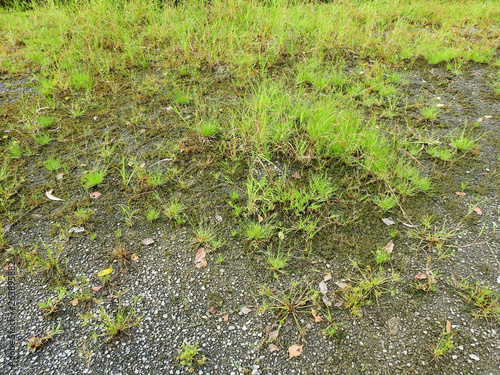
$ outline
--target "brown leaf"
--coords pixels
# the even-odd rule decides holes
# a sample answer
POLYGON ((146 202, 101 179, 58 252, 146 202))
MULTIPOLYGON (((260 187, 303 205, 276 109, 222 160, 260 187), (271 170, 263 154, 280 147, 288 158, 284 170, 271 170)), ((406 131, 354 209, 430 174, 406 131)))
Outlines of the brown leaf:
POLYGON ((92 286, 92 291, 97 292, 102 289, 103 286, 101 285, 99 286, 92 286))
POLYGON ((303 345, 291 345, 288 350, 289 354, 289 358, 292 358, 300 356, 302 353, 303 345))
POLYGON ((420 273, 416 275, 415 278, 419 280, 423 280, 427 279, 427 273, 420 273))
POLYGON ((327 282, 328 281, 332 278, 332 276, 330 272, 329 274, 325 275, 323 279, 323 281, 327 282))
POLYGON ((240 312, 244 315, 246 315, 250 313, 251 311, 252 313, 252 310, 246 307, 242 307, 240 310, 240 312))
POLYGON ((209 313, 213 315, 214 314, 217 312, 217 308, 212 306, 208 311, 209 313))
POLYGON ((482 215, 482 212, 480 208, 478 207, 473 207, 472 210, 476 212, 478 215, 482 215))
POLYGON ((322 321, 324 319, 320 316, 315 314, 315 313, 314 309, 311 309, 311 312, 313 316, 316 323, 318 323, 322 321))
POLYGON ((465 196, 466 194, 462 192, 458 191, 454 193, 458 196, 465 196))
POLYGON ((389 254, 391 254, 393 252, 394 244, 392 240, 384 247, 384 250, 389 254))
POLYGON ((342 289, 344 289, 348 286, 345 282, 341 281, 339 281, 335 282, 336 285, 342 289))
POLYGON ((229 316, 227 313, 225 316, 224 314, 223 320, 224 322, 228 322, 229 318, 229 316))
POLYGON ((138 261, 139 259, 139 257, 134 253, 133 253, 130 258, 132 261, 138 261))
POLYGON ((279 331, 280 330, 274 330, 276 331, 271 331, 268 335, 268 339, 270 340, 274 340, 278 337, 279 331))
POLYGON ((150 238, 145 238, 147 239, 142 240, 142 244, 147 246, 148 245, 153 244, 155 242, 154 239, 150 238))
POLYGON ((196 268, 202 268, 207 266, 206 256, 206 252, 204 248, 202 247, 200 248, 199 248, 195 256, 195 258, 194 263, 196 268))
POLYGON ((274 344, 269 344, 268 348, 271 353, 275 351, 279 351, 279 348, 274 344))
POLYGON ((59 198, 56 197, 52 195, 53 189, 52 189, 46 192, 47 199, 48 197, 50 200, 59 201, 63 201, 63 199, 59 198))
POLYGON ((446 323, 446 333, 449 334, 451 333, 452 326, 450 321, 447 320, 446 323))
POLYGON ((101 197, 103 195, 99 192, 94 192, 90 194, 90 198, 95 199, 97 199, 101 197))
POLYGON ((291 177, 292 178, 297 179, 301 179, 301 175, 297 172, 296 172, 292 174, 291 177))
POLYGON ((56 180, 60 180, 64 177, 64 173, 60 173, 56 175, 55 178, 56 180))
POLYGON ((71 305, 73 306, 77 306, 77 305, 79 302, 78 298, 75 298, 75 299, 71 301, 71 305))
POLYGON ((260 224, 263 220, 263 218, 259 215, 258 216, 258 220, 260 224))

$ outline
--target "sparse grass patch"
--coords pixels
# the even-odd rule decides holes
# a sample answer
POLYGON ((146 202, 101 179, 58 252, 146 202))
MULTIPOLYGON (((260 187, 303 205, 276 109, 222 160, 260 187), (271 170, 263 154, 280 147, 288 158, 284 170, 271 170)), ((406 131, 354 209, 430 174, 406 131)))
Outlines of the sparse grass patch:
POLYGON ((483 282, 479 282, 472 284, 466 279, 459 280, 455 280, 455 285, 461 297, 470 305, 476 309, 474 313, 477 316, 487 319, 492 319, 500 321, 500 295, 494 292, 489 285, 483 282))
POLYGON ((183 344, 178 351, 178 356, 176 357, 176 361, 179 365, 183 366, 187 366, 190 368, 189 372, 192 372, 193 367, 201 366, 207 363, 208 360, 205 355, 201 355, 198 349, 200 344, 197 343, 193 344, 183 344))

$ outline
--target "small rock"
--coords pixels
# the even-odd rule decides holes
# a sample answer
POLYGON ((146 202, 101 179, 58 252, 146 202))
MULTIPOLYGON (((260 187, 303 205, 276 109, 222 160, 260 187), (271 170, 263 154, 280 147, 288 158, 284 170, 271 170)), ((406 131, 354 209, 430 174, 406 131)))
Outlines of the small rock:
POLYGON ((469 354, 469 357, 474 360, 477 361, 479 361, 479 357, 477 355, 473 354, 469 354))

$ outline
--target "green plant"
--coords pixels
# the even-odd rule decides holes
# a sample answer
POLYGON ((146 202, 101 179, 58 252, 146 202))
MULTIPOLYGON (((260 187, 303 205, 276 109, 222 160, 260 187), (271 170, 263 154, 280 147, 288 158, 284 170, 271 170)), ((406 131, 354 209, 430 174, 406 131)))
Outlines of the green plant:
POLYGON ((165 215, 168 219, 175 219, 177 223, 181 224, 183 221, 182 211, 186 208, 185 207, 182 203, 181 204, 178 198, 174 196, 169 201, 166 205, 163 205, 163 211, 165 215))
POLYGON ((154 172, 146 175, 146 180, 147 184, 154 188, 155 187, 165 184, 167 181, 163 172, 159 169, 154 172))
POLYGON ((99 318, 101 323, 97 324, 97 328, 102 332, 99 334, 95 333, 93 337, 104 337, 106 341, 111 342, 123 335, 128 333, 130 329, 140 324, 139 318, 137 317, 137 313, 132 306, 122 306, 121 303, 113 317, 101 305, 99 312, 99 318))
POLYGON ((178 357, 176 357, 176 361, 182 366, 187 366, 191 368, 204 365, 208 360, 205 355, 200 355, 198 348, 200 344, 196 343, 194 344, 183 344, 178 351, 178 357))
POLYGON ((55 159, 52 157, 48 157, 48 159, 44 162, 44 166, 45 166, 47 170, 52 171, 57 171, 61 166, 61 162, 59 159, 55 159))
POLYGON ((434 147, 429 147, 425 149, 428 154, 432 157, 440 159, 444 161, 448 161, 452 160, 455 154, 454 151, 449 149, 436 146, 432 146, 434 147))
MULTIPOLYGON (((134 164, 133 170, 132 171, 128 177, 127 178, 127 173, 126 169, 127 165, 125 162, 125 155, 123 154, 122 153, 121 168, 115 167, 115 169, 119 172, 123 182, 125 186, 128 186, 135 173, 137 168, 137 164, 134 164)), ((127 164, 130 165, 130 164, 131 163, 127 164)))
POLYGON ((98 169, 85 173, 82 177, 82 181, 84 185, 84 187, 88 189, 89 188, 96 186, 103 182, 104 179, 107 173, 106 169, 98 169))
POLYGON ((123 212, 125 216, 125 223, 130 227, 134 226, 133 225, 133 219, 135 218, 134 214, 139 211, 137 210, 130 210, 130 208, 123 205, 119 205, 123 212))
POLYGON ((93 210, 89 208, 83 208, 81 207, 74 211, 72 215, 73 217, 69 219, 70 223, 77 226, 81 225, 88 221, 93 214, 94 214, 94 210, 93 210))
POLYGON ((201 120, 197 125, 197 129, 199 136, 203 137, 204 138, 211 138, 215 136, 220 130, 220 127, 216 119, 209 119, 205 121, 201 120))
POLYGON ((472 284, 466 279, 462 278, 460 281, 454 280, 454 283, 461 297, 470 305, 476 309, 474 313, 477 316, 482 317, 487 319, 492 318, 500 322, 500 295, 494 292, 489 285, 483 282, 479 282, 472 284))
POLYGON ((431 269, 427 268, 425 272, 417 274, 415 277, 417 281, 415 285, 416 289, 419 290, 426 292, 434 292, 436 289, 436 287, 438 272, 437 268, 434 272, 431 269))
POLYGON ((12 158, 17 159, 21 156, 22 152, 18 142, 16 140, 12 140, 9 145, 8 148, 12 158))
POLYGON ((244 233, 246 238, 251 241, 256 242, 265 241, 269 239, 273 235, 275 228, 274 226, 268 223, 261 223, 249 222, 244 228, 244 233))
POLYGON ((324 334, 329 336, 331 338, 335 336, 338 332, 339 328, 339 325, 336 323, 332 323, 326 327, 323 331, 324 334))
POLYGON ((430 250, 435 250, 440 258, 445 258, 454 255, 449 246, 448 243, 450 239, 460 234, 459 230, 461 223, 452 228, 447 228, 445 221, 441 227, 432 224, 434 218, 431 216, 425 216, 421 218, 421 225, 414 229, 410 229, 408 232, 409 236, 420 240, 419 247, 424 243, 423 249, 427 248, 430 250))
POLYGON ((420 114, 426 119, 431 121, 435 119, 436 119, 437 115, 438 115, 439 111, 438 107, 430 105, 423 107, 420 110, 420 114))
POLYGON ((194 235, 193 244, 199 245, 203 245, 208 246, 215 241, 217 236, 216 232, 212 226, 200 222, 197 228, 193 229, 194 235))
POLYGON ((447 333, 447 329, 444 329, 440 336, 439 340, 434 346, 431 351, 432 351, 433 359, 438 360, 445 355, 449 353, 454 349, 455 345, 452 340, 458 331, 457 330, 453 331, 449 330, 447 333))
POLYGON ((106 286, 109 285, 109 284, 111 277, 112 272, 113 274, 113 269, 111 268, 107 268, 109 269, 104 269, 100 271, 99 271, 97 275, 100 281, 102 286, 106 286))
POLYGON ((61 305, 62 301, 63 298, 68 294, 65 288, 60 286, 57 287, 57 292, 58 292, 56 297, 49 297, 46 302, 39 302, 38 305, 43 312, 46 317, 51 315, 58 311, 61 305))
POLYGON ((38 144, 42 146, 47 144, 51 141, 50 136, 46 133, 42 132, 36 133, 38 134, 33 135, 33 137, 38 144))
POLYGON ((384 248, 378 248, 375 253, 375 257, 377 264, 381 265, 382 264, 387 262, 391 260, 393 257, 392 248, 390 251, 388 247, 384 248))
POLYGON ((476 146, 476 142, 474 140, 467 137, 464 135, 465 129, 458 138, 453 138, 452 137, 451 142, 456 149, 459 150, 469 150, 475 147, 476 146))
POLYGON ((38 119, 38 121, 42 127, 42 128, 46 128, 51 126, 54 121, 54 117, 46 116, 40 116, 38 119))
POLYGON ((38 337, 33 334, 29 337, 27 338, 26 343, 28 352, 34 353, 37 349, 41 347, 46 343, 52 339, 55 335, 65 332, 60 329, 61 322, 60 321, 56 328, 55 325, 52 325, 52 328, 46 332, 45 336, 38 337))
POLYGON ((151 222, 158 219, 160 215, 160 210, 161 209, 157 208, 150 207, 146 213, 146 219, 151 222))
POLYGON ((374 203, 381 208, 386 211, 388 211, 392 209, 397 203, 397 198, 391 195, 378 195, 373 198, 374 203))
POLYGON ((221 264, 225 261, 227 256, 224 254, 218 254, 217 258, 217 262, 220 264, 221 264))
POLYGON ((63 249, 62 243, 58 243, 55 250, 49 245, 43 244, 46 251, 45 256, 35 258, 37 262, 41 271, 45 273, 48 280, 56 279, 56 280, 66 275, 66 271, 60 263, 60 260, 63 249))
POLYGON ((280 251, 279 251, 274 254, 271 251, 269 254, 266 258, 266 260, 268 264, 267 269, 274 273, 275 274, 281 273, 281 274, 285 273, 284 269, 288 263, 290 259, 290 257, 281 253, 280 251))

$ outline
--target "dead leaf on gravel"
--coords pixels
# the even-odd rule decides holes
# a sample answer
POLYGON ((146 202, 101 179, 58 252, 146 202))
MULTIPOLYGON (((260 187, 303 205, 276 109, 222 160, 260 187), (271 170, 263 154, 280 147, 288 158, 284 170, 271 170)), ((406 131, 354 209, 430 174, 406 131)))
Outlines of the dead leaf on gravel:
POLYGON ((451 333, 452 326, 450 321, 447 320, 446 323, 446 333, 449 334, 451 333))
POLYGON ((288 350, 289 354, 289 358, 292 358, 300 356, 302 353, 303 345, 291 345, 288 350))
POLYGON ((148 246, 146 245, 150 245, 154 243, 155 242, 154 239, 150 238, 145 238, 147 239, 142 240, 142 244, 148 246))
POLYGON ((458 191, 454 193, 458 196, 465 196, 466 194, 462 192, 458 191))
POLYGON ((251 311, 252 313, 252 310, 246 307, 242 307, 240 310, 240 314, 241 313, 244 315, 246 315, 250 313, 251 311))
POLYGON ((229 318, 229 316, 227 313, 225 316, 224 314, 223 320, 224 322, 228 322, 229 318))
POLYGON ((78 233, 85 232, 85 229, 82 227, 72 227, 67 231, 70 233, 78 233))
POLYGON ((334 306, 338 308, 339 308, 343 306, 343 302, 342 301, 339 301, 335 302, 334 306))
POLYGON ((103 195, 99 192, 94 192, 90 194, 90 198, 95 199, 97 199, 101 197, 103 195))
POLYGON ((388 218, 383 218, 382 220, 386 225, 391 226, 389 225, 394 225, 395 223, 394 221, 388 218))
POLYGON ((322 321, 324 319, 321 316, 317 315, 316 314, 314 309, 311 309, 311 312, 313 316, 316 323, 318 323, 322 321))
POLYGON ((56 175, 55 178, 56 180, 60 180, 64 177, 64 173, 60 173, 56 175))
POLYGON ((274 344, 269 344, 268 348, 271 353, 275 351, 279 351, 279 348, 274 344))
POLYGON ((195 256, 195 258, 194 263, 196 268, 202 268, 207 266, 206 255, 206 250, 202 247, 200 248, 199 248, 195 256))
POLYGON ((63 201, 63 199, 59 198, 56 197, 52 195, 53 189, 52 189, 46 192, 47 199, 48 197, 50 200, 57 201, 63 201))
POLYGON ((341 281, 339 281, 335 282, 336 285, 342 289, 344 289, 348 286, 345 282, 341 281))
POLYGON ((301 175, 297 172, 296 172, 292 174, 291 177, 292 178, 297 179, 301 179, 301 175))
POLYGON ((78 298, 75 298, 75 299, 71 301, 71 305, 74 307, 77 306, 77 305, 79 302, 78 298))
POLYGON ((279 331, 280 330, 274 330, 276 331, 271 331, 268 335, 268 339, 270 340, 274 340, 278 337, 279 331))
POLYGON ((482 215, 482 212, 480 208, 478 207, 473 207, 472 210, 476 212, 478 215, 482 215))
POLYGON ((92 291, 97 292, 102 289, 103 286, 101 285, 99 286, 92 286, 92 291))
POLYGON ((329 274, 325 275, 323 279, 323 281, 327 282, 328 281, 332 278, 332 276, 329 272, 329 274))
POLYGON ((208 311, 209 313, 213 315, 214 314, 217 312, 217 308, 216 308, 212 306, 208 311))
POLYGON ((319 284, 319 288, 321 293, 324 295, 327 293, 327 286, 325 282, 323 281, 322 280, 319 284))
POLYGON ((330 307, 332 304, 331 300, 325 295, 323 295, 322 298, 324 304, 328 307, 330 307))
POLYGON ((384 250, 389 254, 391 254, 392 253, 394 248, 394 244, 392 240, 384 247, 384 250))
POLYGON ((423 280, 427 279, 427 274, 425 273, 420 273, 416 275, 415 278, 419 280, 423 280))
POLYGON ((135 253, 131 255, 130 259, 133 261, 138 261, 139 259, 139 258, 135 253))

